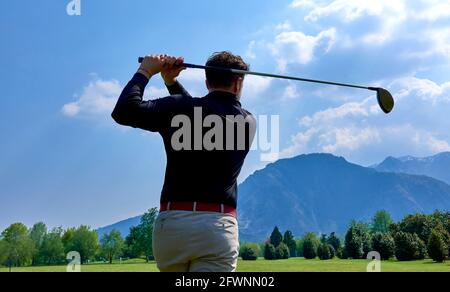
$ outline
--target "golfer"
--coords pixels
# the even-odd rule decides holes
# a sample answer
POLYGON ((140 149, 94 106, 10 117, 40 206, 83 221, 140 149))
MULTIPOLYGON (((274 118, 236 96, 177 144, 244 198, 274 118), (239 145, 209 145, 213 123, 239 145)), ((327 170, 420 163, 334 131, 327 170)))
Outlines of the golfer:
MULTIPOLYGON (((139 69, 124 89, 112 114, 113 119, 119 124, 158 133, 162 136, 167 156, 165 179, 161 197, 160 213, 155 222, 153 234, 153 251, 159 270, 165 272, 232 272, 236 270, 239 248, 237 214, 237 179, 250 148, 256 130, 256 121, 250 113, 242 108, 240 101, 245 76, 225 71, 207 69, 205 85, 210 93, 201 98, 193 98, 176 79, 183 70, 183 58, 177 58, 164 55, 152 55, 144 58, 139 69), (171 96, 165 98, 147 101, 143 100, 144 91, 149 79, 160 73, 171 96), (244 121, 245 126, 239 125, 239 121, 244 121)), ((207 66, 237 69, 248 71, 249 67, 240 57, 228 52, 220 52, 212 55, 207 62, 207 66)), ((142 148, 136 158, 148 152, 142 148)))

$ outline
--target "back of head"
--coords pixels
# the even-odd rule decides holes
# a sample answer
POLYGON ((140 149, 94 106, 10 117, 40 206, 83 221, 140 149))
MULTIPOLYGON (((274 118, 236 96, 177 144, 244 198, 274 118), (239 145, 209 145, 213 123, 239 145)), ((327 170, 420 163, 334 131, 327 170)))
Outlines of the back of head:
MULTIPOLYGON (((214 53, 208 60, 206 66, 226 68, 248 71, 250 66, 239 56, 235 55, 228 51, 214 53)), ((208 69, 206 69, 206 78, 208 83, 210 87, 215 88, 230 88, 237 79, 245 77, 241 74, 235 74, 230 72, 208 69)))

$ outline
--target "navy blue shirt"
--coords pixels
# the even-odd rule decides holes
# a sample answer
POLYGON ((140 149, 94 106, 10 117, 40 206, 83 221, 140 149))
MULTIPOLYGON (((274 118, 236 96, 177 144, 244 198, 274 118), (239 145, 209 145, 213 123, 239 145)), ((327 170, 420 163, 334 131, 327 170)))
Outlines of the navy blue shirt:
MULTIPOLYGON (((224 204, 233 207, 237 207, 237 180, 245 159, 248 153, 256 131, 256 121, 250 113, 242 108, 238 98, 234 94, 222 91, 215 91, 202 98, 194 98, 177 82, 168 88, 170 96, 156 100, 144 101, 143 96, 148 80, 144 75, 137 73, 125 87, 112 114, 113 119, 120 124, 159 133, 163 139, 167 157, 167 161, 164 185, 161 196, 161 203, 178 201, 185 202, 199 202, 224 204), (223 149, 211 149, 202 144, 199 149, 195 133, 201 133, 202 137, 217 124, 213 123, 200 129, 194 127, 194 119, 199 116, 193 113, 201 108, 201 122, 209 115, 216 115, 223 122, 221 130, 223 142, 223 149), (182 114, 190 119, 192 128, 189 140, 178 139, 182 142, 188 141, 191 145, 182 149, 174 149, 172 142, 173 135, 182 128, 180 123, 172 127, 173 118, 182 114), (236 126, 234 130, 234 136, 227 135, 226 124, 230 116, 245 118, 245 132, 239 131, 236 126), (226 148, 227 142, 232 142, 234 147, 226 148), (245 145, 239 144, 240 139, 244 139, 245 145)), ((217 142, 217 137, 212 141, 217 142)))

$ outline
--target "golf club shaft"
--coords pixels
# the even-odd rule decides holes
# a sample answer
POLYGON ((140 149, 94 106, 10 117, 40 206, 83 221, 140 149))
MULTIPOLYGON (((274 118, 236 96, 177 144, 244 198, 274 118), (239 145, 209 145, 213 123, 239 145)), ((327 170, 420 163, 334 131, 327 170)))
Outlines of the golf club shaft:
MULTIPOLYGON (((278 78, 283 79, 299 81, 315 83, 347 87, 363 89, 372 90, 376 91, 378 89, 376 88, 349 84, 333 82, 317 80, 288 76, 280 75, 265 73, 248 71, 235 69, 207 66, 191 64, 187 63, 183 63, 181 66, 186 68, 203 69, 209 69, 214 70, 225 71, 237 74, 252 75, 264 77, 278 78)), ((139 58, 139 64, 143 61, 142 57, 139 58)))

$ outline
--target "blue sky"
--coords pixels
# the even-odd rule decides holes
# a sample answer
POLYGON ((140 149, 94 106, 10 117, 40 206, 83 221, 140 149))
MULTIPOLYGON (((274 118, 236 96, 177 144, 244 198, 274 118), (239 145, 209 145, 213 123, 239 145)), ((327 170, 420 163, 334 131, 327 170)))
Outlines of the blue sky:
MULTIPOLYGON (((65 9, 70 0, 44 1, 3 1, 0 5, 0 59, 2 96, 0 100, 0 230, 17 220, 29 225, 41 220, 52 227, 85 224, 97 227, 136 215, 158 204, 164 174, 165 156, 160 136, 117 126, 109 116, 118 94, 137 68, 136 57, 148 53, 165 53, 183 56, 191 63, 203 63, 213 51, 230 50, 243 56, 255 70, 367 85, 380 85, 391 90, 397 101, 397 109, 388 117, 376 108, 376 100, 370 92, 252 77, 247 78, 242 105, 257 115, 280 115, 281 157, 314 152, 327 152, 346 157, 350 161, 366 165, 378 162, 390 155, 397 156, 409 155, 424 156, 450 150, 450 121, 448 117, 450 84, 450 1, 417 0, 365 1, 348 0, 322 1, 295 0, 275 1, 170 1, 109 1, 81 0, 81 16, 68 16, 65 9)), ((202 71, 187 70, 180 79, 194 94, 204 95, 202 71)), ((240 180, 264 166, 258 151, 253 151, 246 163, 240 180)), ((149 85, 147 95, 153 98, 167 95, 160 79, 155 77, 149 85)))

